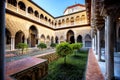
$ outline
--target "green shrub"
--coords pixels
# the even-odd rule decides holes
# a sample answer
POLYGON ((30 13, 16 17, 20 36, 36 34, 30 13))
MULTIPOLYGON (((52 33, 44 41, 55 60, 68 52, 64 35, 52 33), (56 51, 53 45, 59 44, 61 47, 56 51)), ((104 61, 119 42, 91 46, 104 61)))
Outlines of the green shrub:
POLYGON ((49 45, 53 48, 56 47, 57 44, 55 43, 51 43, 51 45, 49 45))
POLYGON ((82 43, 75 43, 71 44, 71 46, 74 51, 76 56, 77 50, 81 49, 79 48, 82 48, 83 44, 82 43))
POLYGON ((65 42, 62 43, 57 45, 56 50, 56 52, 59 56, 64 57, 64 62, 66 65, 66 57, 68 54, 72 54, 73 53, 73 49, 71 47, 69 43, 65 42))
POLYGON ((29 46, 25 43, 18 43, 16 47, 17 47, 17 48, 22 50, 22 55, 25 48, 26 50, 28 47, 29 46))
POLYGON ((47 45, 44 43, 40 43, 40 45, 39 43, 37 47, 42 49, 47 48, 47 45))

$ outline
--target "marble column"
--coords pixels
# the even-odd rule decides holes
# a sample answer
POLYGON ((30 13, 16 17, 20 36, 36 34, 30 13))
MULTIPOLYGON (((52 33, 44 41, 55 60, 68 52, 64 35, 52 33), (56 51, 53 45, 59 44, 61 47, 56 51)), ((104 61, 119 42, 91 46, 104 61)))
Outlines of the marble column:
POLYGON ((14 50, 15 48, 15 37, 13 36, 11 36, 11 50, 14 50))
POLYGON ((83 48, 87 47, 85 45, 85 39, 81 40, 83 41, 83 48))
POLYGON ((105 21, 106 25, 105 26, 105 36, 106 34, 105 38, 106 36, 105 41, 105 47, 106 59, 106 64, 107 62, 106 66, 106 70, 107 68, 106 73, 106 79, 108 80, 112 80, 114 77, 114 24, 113 17, 111 15, 107 15, 105 21))
POLYGON ((96 34, 95 33, 94 42, 94 51, 96 55, 97 47, 96 40, 97 42, 96 38, 96 34))
POLYGON ((5 80, 5 0, 1 0, 0 3, 0 80, 5 80))
POLYGON ((100 46, 100 32, 101 31, 97 30, 97 49, 98 57, 98 61, 102 60, 101 59, 101 55, 100 46))

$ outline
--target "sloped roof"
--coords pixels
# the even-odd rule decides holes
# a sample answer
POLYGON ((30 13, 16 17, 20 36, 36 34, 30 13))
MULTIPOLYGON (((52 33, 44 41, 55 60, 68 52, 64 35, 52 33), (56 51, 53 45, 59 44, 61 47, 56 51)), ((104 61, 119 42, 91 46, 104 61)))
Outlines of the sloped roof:
POLYGON ((66 10, 77 6, 84 7, 86 6, 82 4, 74 4, 76 5, 69 6, 65 9, 64 14, 66 10))

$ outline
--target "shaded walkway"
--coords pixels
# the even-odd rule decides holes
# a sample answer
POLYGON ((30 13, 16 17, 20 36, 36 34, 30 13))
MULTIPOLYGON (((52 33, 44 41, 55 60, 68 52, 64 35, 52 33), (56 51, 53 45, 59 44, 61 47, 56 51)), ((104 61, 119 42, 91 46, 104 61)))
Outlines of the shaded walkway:
POLYGON ((93 55, 93 50, 91 48, 89 51, 88 60, 87 69, 86 76, 86 80, 104 80, 104 78, 100 70, 100 68, 94 54, 93 55))

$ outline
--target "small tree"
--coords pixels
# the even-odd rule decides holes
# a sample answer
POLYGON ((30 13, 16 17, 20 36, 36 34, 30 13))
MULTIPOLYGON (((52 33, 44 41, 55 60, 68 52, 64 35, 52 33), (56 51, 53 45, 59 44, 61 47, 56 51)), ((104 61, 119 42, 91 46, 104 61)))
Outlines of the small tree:
POLYGON ((51 43, 51 45, 49 45, 53 48, 56 47, 56 43, 51 43))
POLYGON ((47 48, 47 45, 44 43, 40 43, 37 47, 42 49, 47 48))
POLYGON ((19 49, 21 49, 23 55, 24 49, 26 49, 28 48, 28 45, 25 43, 18 43, 16 47, 19 49))
POLYGON ((77 49, 78 51, 81 47, 82 49, 82 43, 73 43, 75 44, 71 44, 71 46, 75 53, 76 56, 77 53, 77 49))
POLYGON ((57 45, 56 50, 56 52, 59 56, 64 57, 64 62, 66 65, 66 57, 68 54, 72 54, 73 52, 73 51, 69 43, 64 42, 62 43, 57 45))

